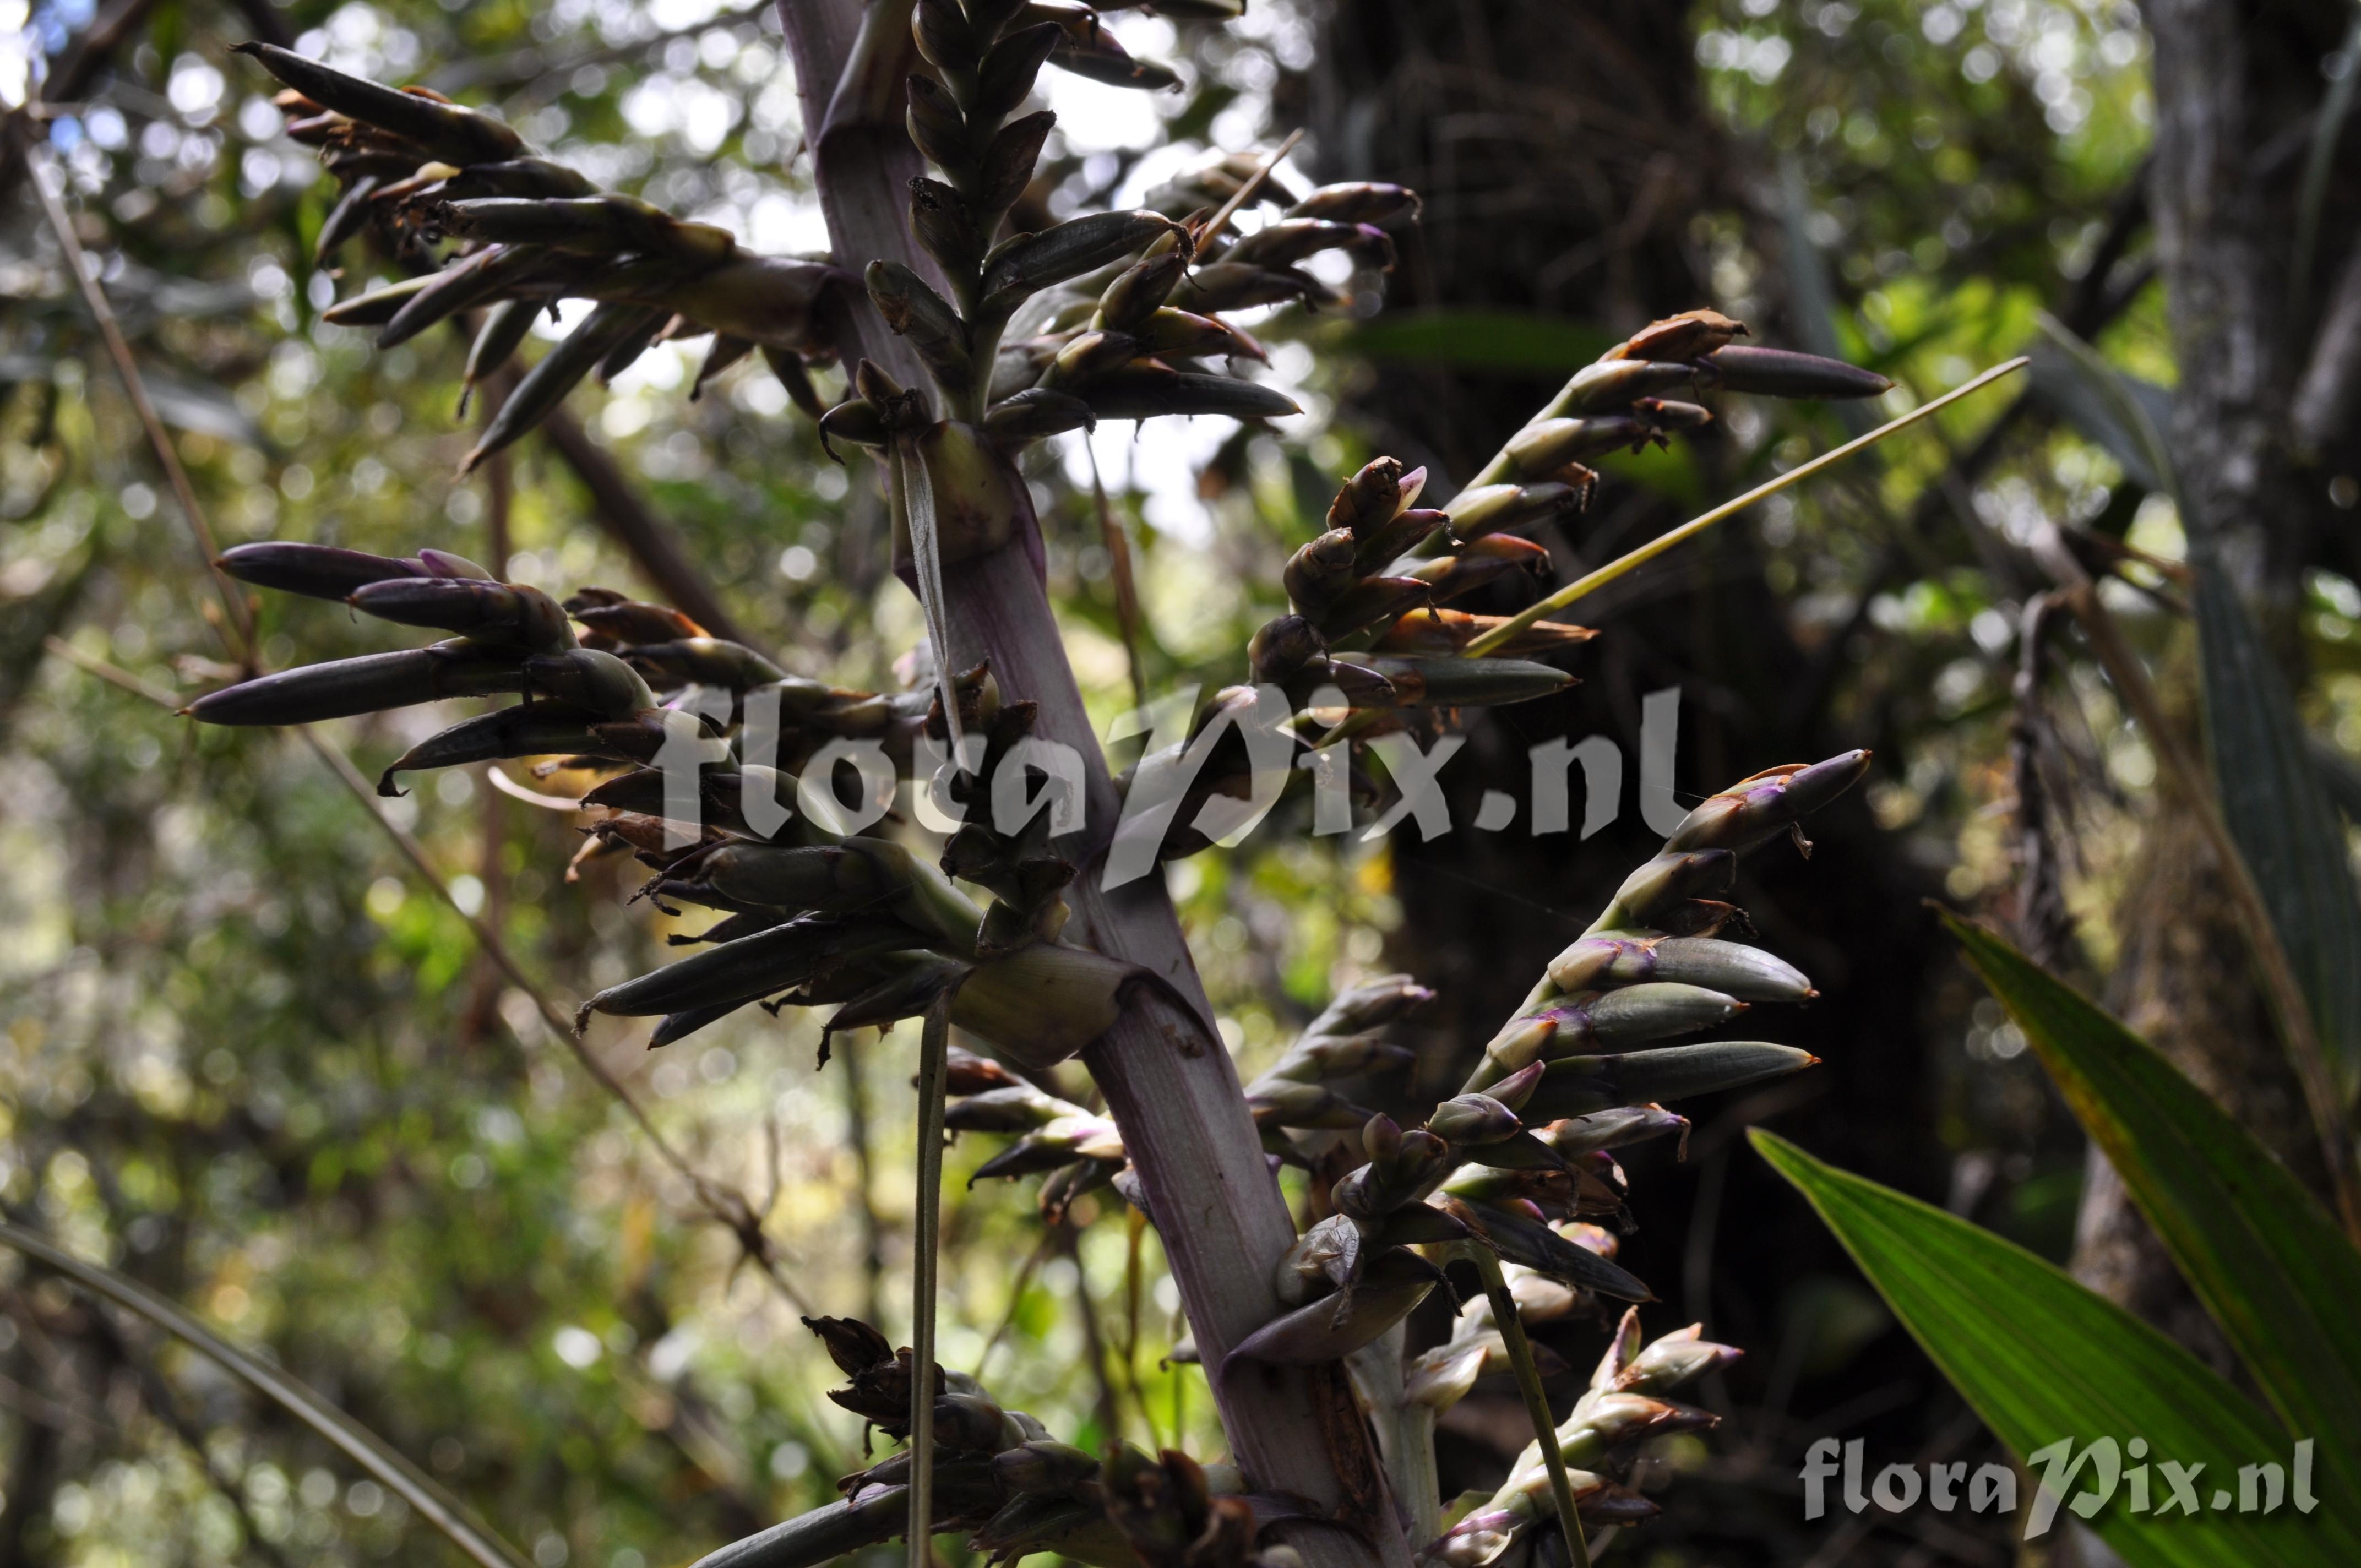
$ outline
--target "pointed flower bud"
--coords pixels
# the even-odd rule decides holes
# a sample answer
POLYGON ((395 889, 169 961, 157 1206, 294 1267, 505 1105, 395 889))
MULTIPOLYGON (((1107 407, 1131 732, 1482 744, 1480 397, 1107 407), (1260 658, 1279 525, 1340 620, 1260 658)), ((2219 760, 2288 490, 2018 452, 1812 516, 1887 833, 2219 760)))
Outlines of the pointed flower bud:
POLYGON ((1327 1078, 1387 1071, 1409 1065, 1416 1057, 1411 1048, 1383 1040, 1372 1033, 1307 1040, 1292 1056, 1286 1071, 1290 1075, 1327 1078))
POLYGON ((1281 418, 1301 412, 1295 401, 1273 388, 1228 377, 1169 370, 1155 362, 1137 362, 1117 371, 1095 378, 1078 389, 1099 417, 1109 419, 1141 419, 1162 416, 1221 415, 1243 420, 1281 418))
POLYGON ((1620 1377, 1640 1351, 1642 1340, 1639 1309, 1635 1306, 1626 1309, 1590 1380, 1589 1386, 1593 1390, 1610 1391, 1618 1388, 1620 1377))
POLYGON ((1583 993, 1574 1000, 1550 1009, 1543 1014, 1558 1020, 1558 1031, 1552 1044, 1551 1055, 1564 1055, 1587 1047, 1621 1047, 1691 1032, 1727 1021, 1748 1006, 1727 994, 1697 986, 1652 981, 1608 992, 1583 993))
POLYGON ((1009 309, 1030 294, 1128 258, 1175 226, 1171 220, 1153 212, 1133 211, 1088 214, 1011 241, 996 248, 988 261, 983 287, 989 302, 997 308, 1009 309))
POLYGON ((1614 411, 1627 407, 1639 398, 1697 386, 1701 373, 1696 366, 1684 362, 1607 357, 1577 372, 1560 397, 1567 413, 1576 415, 1614 411))
POLYGON ((1574 463, 1643 441, 1653 433, 1651 422, 1623 416, 1598 416, 1587 418, 1554 418, 1533 422, 1511 438, 1505 451, 1519 474, 1537 481, 1574 463))
POLYGON ((1812 1067, 1819 1059, 1801 1049, 1763 1042, 1733 1041, 1664 1047, 1616 1055, 1568 1057, 1552 1063, 1523 1113, 1530 1120, 1586 1116, 1594 1112, 1722 1091, 1812 1067))
POLYGON ((1470 488, 1453 499, 1447 510, 1454 535, 1462 542, 1471 542, 1489 534, 1529 528, 1548 520, 1570 516, 1583 510, 1588 491, 1584 488, 1551 480, 1529 484, 1499 484, 1470 488))
MULTIPOLYGON (((1486 1093, 1465 1094, 1444 1102, 1429 1116, 1426 1125, 1429 1132, 1456 1146, 1470 1146, 1497 1144, 1515 1136, 1522 1128, 1515 1113, 1506 1104, 1486 1093)), ((1525 1087, 1538 1080, 1538 1071, 1525 1087)))
POLYGON ((1023 1082, 997 1062, 954 1045, 948 1048, 946 1091, 952 1096, 973 1096, 997 1089, 1019 1086, 1023 1082))
POLYGON ((1438 510, 1406 507, 1389 521, 1372 527, 1357 536, 1356 564, 1365 573, 1385 569, 1433 537, 1449 522, 1448 514, 1438 510))
POLYGON ((1858 399, 1882 395, 1894 385, 1886 377, 1834 359, 1785 350, 1730 345, 1702 356, 1713 381, 1725 390, 1800 399, 1858 399))
POLYGON ((1843 794, 1865 774, 1872 753, 1859 749, 1816 764, 1783 766, 1752 776, 1703 801, 1676 827, 1665 845, 1666 852, 1711 848, 1742 850, 1763 842, 1843 794))
POLYGON ((1513 1018, 1486 1047, 1487 1059, 1503 1075, 1512 1074, 1543 1059, 1559 1028, 1559 1019, 1546 1014, 1513 1018))
POLYGON ((184 712, 203 723, 236 726, 299 724, 380 711, 454 696, 487 696, 522 691, 524 676, 515 652, 463 643, 362 656, 271 674, 211 693, 193 701, 184 712))
POLYGON ((946 1125, 952 1130, 1004 1134, 1020 1134, 1042 1128, 1061 1116, 1087 1114, 1079 1107, 1025 1083, 1016 1083, 972 1093, 946 1107, 946 1125))
POLYGON ((515 642, 536 651, 552 652, 571 648, 576 641, 564 611, 548 595, 529 587, 454 578, 396 577, 363 586, 353 592, 348 602, 367 613, 402 625, 438 629, 498 642, 515 642))
POLYGON ((1642 1393, 1617 1391, 1587 1395, 1557 1433, 1561 1453, 1566 1464, 1589 1468, 1602 1467, 1614 1452, 1653 1437, 1708 1429, 1718 1424, 1719 1418, 1710 1412, 1674 1404, 1642 1393))
POLYGON ((1246 1095, 1249 1110, 1258 1126, 1343 1130, 1361 1126, 1372 1114, 1365 1108, 1356 1106, 1323 1085, 1274 1079, 1260 1084, 1246 1095))
POLYGON ((1118 275, 1100 297, 1099 316, 1106 328, 1129 334, 1148 325, 1153 316, 1157 315, 1187 270, 1191 257, 1182 247, 1175 245, 1160 249, 1152 246, 1148 256, 1118 275))
POLYGON ((625 1016, 657 1015, 686 1007, 752 1000, 788 989, 852 959, 918 947, 924 938, 896 918, 873 916, 851 920, 798 919, 759 934, 714 947, 644 975, 601 991, 582 1006, 581 1023, 593 1012, 625 1016))
POLYGON ((1619 1372, 1614 1386, 1619 1389, 1658 1395, 1678 1387, 1708 1372, 1737 1361, 1743 1353, 1736 1348, 1702 1340, 1701 1325, 1694 1324, 1655 1341, 1642 1350, 1619 1372))
POLYGON ((1358 663, 1382 676, 1392 686, 1396 706, 1451 707, 1512 704, 1549 696, 1577 684, 1576 676, 1553 666, 1524 660, 1483 657, 1438 659, 1389 655, 1355 655, 1347 662, 1358 663))
POLYGON ((1617 1148, 1654 1137, 1677 1134, 1685 1146, 1690 1122, 1654 1104, 1619 1107, 1553 1122, 1542 1135, 1562 1157, 1569 1157, 1617 1148))
POLYGON ((1095 425, 1096 415, 1087 401, 1066 392, 1042 388, 1024 389, 995 402, 986 411, 983 430, 995 442, 1011 445, 1095 425))
POLYGON ((234 46, 232 51, 254 58, 270 73, 317 104, 413 141, 430 155, 459 166, 515 157, 525 148, 522 137, 505 124, 434 95, 400 91, 340 71, 281 48, 265 43, 250 42, 234 46))
POLYGON ((1405 1372, 1403 1397, 1407 1402, 1424 1406, 1438 1413, 1450 1409, 1471 1391, 1485 1368, 1488 1347, 1483 1343, 1467 1343, 1455 1342, 1431 1350, 1411 1361, 1405 1372))
POLYGON ((1306 1037, 1338 1036, 1368 1030, 1408 1015, 1434 999, 1435 992, 1403 973, 1378 978, 1337 995, 1306 1028, 1306 1037))
POLYGON ((383 557, 352 550, 295 543, 270 541, 238 545, 224 552, 214 565, 228 575, 257 586, 323 598, 343 599, 365 586, 388 579, 427 576, 433 574, 417 560, 383 557))
POLYGON ((1761 948, 1708 938, 1606 936, 1582 938, 1552 960, 1548 970, 1551 982, 1567 992, 1646 981, 1670 981, 1708 987, 1747 1002, 1801 1002, 1818 994, 1802 973, 1761 948))
POLYGON ((1406 569, 1404 574, 1429 582, 1438 603, 1460 598, 1502 576, 1520 571, 1539 571, 1548 564, 1548 548, 1531 541, 1495 532, 1471 542, 1446 555, 1433 557, 1406 569))
POLYGON ((1544 1064, 1537 1061, 1486 1087, 1483 1091, 1485 1095, 1500 1102, 1512 1112, 1521 1110, 1544 1075, 1544 1064))
POLYGON ((1717 848, 1664 851, 1631 872, 1618 891, 1609 907, 1618 927, 1641 927, 1654 924, 1653 916, 1692 898, 1709 897, 1728 890, 1735 877, 1735 856, 1730 850, 1717 848))
POLYGON ((1351 224, 1384 224, 1401 217, 1416 218, 1421 208, 1418 194, 1404 186, 1373 182, 1351 182, 1317 188, 1288 210, 1290 216, 1313 217, 1351 224))

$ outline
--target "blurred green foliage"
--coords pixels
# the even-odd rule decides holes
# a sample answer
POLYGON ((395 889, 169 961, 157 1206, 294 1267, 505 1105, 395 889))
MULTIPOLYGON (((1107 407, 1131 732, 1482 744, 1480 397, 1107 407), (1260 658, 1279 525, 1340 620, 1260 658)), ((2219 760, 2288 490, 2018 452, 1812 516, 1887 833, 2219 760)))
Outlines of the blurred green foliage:
MULTIPOLYGON (((0 1208, 136 1275, 309 1381, 464 1495, 546 1568, 672 1564, 833 1493, 863 1448, 785 1294, 756 1272, 305 747, 280 733, 197 730, 168 710, 225 673, 204 574, 27 192, 12 189, 0 260, 0 1208)), ((281 136, 262 77, 223 51, 265 22, 343 67, 491 104, 590 177, 784 251, 823 243, 774 17, 704 0, 221 5, 160 0, 47 131, 47 149, 222 541, 297 538, 384 552, 491 550, 492 480, 457 480, 459 340, 434 335, 380 356, 317 313, 368 282, 310 263, 329 186, 281 136)), ((2122 367, 2165 385, 2175 374, 2143 232, 2107 252, 2150 136, 2144 35, 2123 0, 1713 0, 1692 7, 1697 64, 1739 171, 1690 232, 1719 307, 1861 359, 1928 397, 2031 342, 2036 311, 2095 301, 2092 334, 2122 367)), ((2066 519, 2177 556, 2179 526, 2089 440, 2035 420, 1948 498, 1943 477, 1993 424, 1983 405, 1748 523, 1801 640, 1828 662, 1837 722, 1893 757, 1872 799, 1880 819, 1970 902, 2011 874, 1999 828, 2018 587, 1998 558, 2035 518, 2066 519)), ((0 1562, 443 1562, 445 1547, 320 1443, 189 1356, 9 1263, 0 1269, 0 1399, 7 1447, 0 1562)), ((1601 322, 1394 315, 1370 323, 1268 322, 1276 367, 1319 416, 1277 437, 1217 422, 1094 445, 1142 591, 1141 673, 1150 690, 1233 678, 1246 632, 1279 607, 1279 566, 1378 437, 1329 415, 1361 380, 1423 361, 1546 374, 1620 334, 1601 322)), ((799 674, 881 687, 921 631, 917 605, 893 577, 873 476, 829 464, 759 367, 683 400, 693 360, 667 345, 573 408, 752 637, 799 674)), ((816 1028, 755 1013, 652 1057, 608 1024, 588 1039, 704 1175, 753 1199, 804 1304, 905 1328, 914 1031, 851 1043, 852 1075, 815 1071, 816 1028)), ((1199 1368, 1163 1362, 1183 1330, 1155 1245, 1112 1200, 1084 1205, 1073 1255, 1044 1237, 1026 1189, 963 1184, 989 1150, 969 1139, 950 1154, 942 1355, 1072 1439, 1221 1444, 1199 1368)), ((1225 1033, 1249 1076, 1335 988, 1378 971, 1400 920, 1384 850, 1278 832, 1174 867, 1173 883, 1225 1033)), ((455 773, 388 806, 562 1003, 654 963, 669 930, 609 862, 567 881, 572 821, 455 773)), ((1203 146, 1245 147, 1301 101, 1317 16, 1275 2, 1185 56, 1186 90, 1143 111, 1077 93, 1076 138, 1051 141, 1052 210, 1149 182, 1203 146)), ((1945 1045, 1946 1140, 2004 1171, 2006 1229, 2046 1252, 2063 1250, 2080 1153, 2058 1143, 2036 1069, 1996 1011, 1966 1014, 1945 1045)), ((1132 705, 1112 558, 1079 444, 1040 462, 1051 582, 1094 716, 1132 705)), ((562 593, 591 582, 646 592, 569 466, 532 441, 509 464, 506 575, 562 593)), ((1710 465, 1689 446, 1609 466, 1609 480, 1684 499, 1795 461, 1849 433, 1834 413, 1732 408, 1710 465)), ((2072 901, 2094 958, 2108 954, 2110 788, 2143 788, 2153 768, 2095 675, 2068 671, 2100 821, 2072 901)), ((2361 589, 2319 576, 2304 628, 2330 673, 2307 700, 2342 746, 2361 751, 2361 589)), ((0 0, 0 102, 23 101, 31 56, 61 60, 92 22, 89 0, 0 0)), ((269 596, 259 609, 273 664, 391 645, 336 607, 269 596)), ((1795 1306, 1815 1365, 1879 1332, 1858 1295, 1795 1306)), ((432 724, 419 712, 335 729, 371 772, 432 724)), ((2125 596, 2138 634, 2169 643, 2169 618, 2125 596)), ((1157 54, 1171 25, 1126 15, 1157 54)))

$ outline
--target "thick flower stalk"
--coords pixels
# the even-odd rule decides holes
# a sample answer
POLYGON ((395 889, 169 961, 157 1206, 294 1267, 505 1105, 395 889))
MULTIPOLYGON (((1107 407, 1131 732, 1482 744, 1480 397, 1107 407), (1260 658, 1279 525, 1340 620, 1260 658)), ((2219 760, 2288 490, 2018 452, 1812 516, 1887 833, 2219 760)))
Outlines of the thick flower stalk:
MULTIPOLYGON (((1510 1348, 1488 1299, 1465 1307, 1449 1341, 1406 1362, 1387 1338, 1444 1278, 1441 1265, 1474 1247, 1499 1259, 1521 1321, 1543 1322, 1608 1300, 1651 1301, 1649 1287, 1614 1262, 1616 1235, 1596 1222, 1628 1223, 1628 1181, 1612 1151, 1688 1130, 1661 1102, 1734 1089, 1813 1066, 1810 1053, 1769 1042, 1659 1043, 1729 1022, 1755 1003, 1806 1001, 1817 994, 1806 976, 1761 948, 1711 936, 1740 913, 1709 894, 1727 891, 1736 854, 1788 834, 1801 843, 1799 820, 1859 780, 1868 759, 1858 751, 1810 767, 1775 769, 1707 799, 1626 882, 1589 931, 1556 958, 1520 1014, 1499 1031, 1465 1088, 1410 1130, 1356 1103, 1374 1080, 1411 1059, 1379 1032, 1429 995, 1402 976, 1342 994, 1246 1092, 1273 1157, 1326 1179, 1323 1211, 1277 1264, 1274 1287, 1283 1311, 1208 1366, 1217 1384, 1256 1364, 1348 1365, 1387 1444, 1395 1486, 1415 1519, 1433 1519, 1433 1421, 1487 1372, 1510 1370, 1510 1348)), ((1636 1311, 1626 1316, 1605 1368, 1556 1436, 1582 1519, 1590 1525, 1639 1523, 1658 1510, 1616 1480, 1646 1438, 1711 1425, 1711 1419, 1653 1398, 1736 1354, 1682 1331, 1640 1351, 1636 1311)), ((1119 1126, 1003 1074, 972 1069, 955 1086, 954 1129, 1016 1135, 978 1177, 1047 1173, 1041 1206, 1059 1216, 1079 1193, 1109 1184, 1158 1221, 1153 1201, 1128 1170, 1119 1126)), ((1455 1568, 1482 1568, 1532 1544, 1553 1517, 1549 1477, 1537 1446, 1489 1505, 1425 1547, 1428 1560, 1455 1568)))

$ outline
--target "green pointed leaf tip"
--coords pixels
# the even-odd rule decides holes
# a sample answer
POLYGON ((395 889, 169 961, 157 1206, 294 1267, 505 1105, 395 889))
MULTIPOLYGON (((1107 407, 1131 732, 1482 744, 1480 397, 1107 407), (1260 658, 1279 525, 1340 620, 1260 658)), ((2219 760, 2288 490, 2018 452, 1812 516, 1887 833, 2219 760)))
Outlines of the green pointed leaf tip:
POLYGON ((2102 1149, 2288 1430, 2320 1441, 2320 1463, 2347 1497, 2361 1496, 2361 1257, 2326 1210, 2276 1157, 2148 1044, 1995 936, 1949 914, 1944 917, 1971 964, 2040 1057, 2081 1124, 2102 1149))
MULTIPOLYGON (((2327 1495, 2309 1517, 2286 1505, 2270 1516, 2203 1508, 2218 1486, 2235 1487, 2239 1465, 2290 1462, 2290 1440, 2273 1420, 2183 1348, 2031 1253, 1941 1210, 1821 1162, 1783 1138, 1757 1127, 1749 1138, 1769 1164, 1801 1190, 1920 1345, 2000 1439, 2021 1459, 2064 1439, 2081 1448, 2102 1438, 2146 1440, 2153 1506, 2171 1494, 2156 1475, 2158 1461, 2201 1464, 2198 1515, 2129 1512, 2125 1487, 2085 1522, 2133 1568, 2324 1568, 2361 1562, 2350 1498, 2327 1495)), ((2069 1483, 2069 1501, 2088 1486, 2093 1471, 2086 1465, 2069 1483)))

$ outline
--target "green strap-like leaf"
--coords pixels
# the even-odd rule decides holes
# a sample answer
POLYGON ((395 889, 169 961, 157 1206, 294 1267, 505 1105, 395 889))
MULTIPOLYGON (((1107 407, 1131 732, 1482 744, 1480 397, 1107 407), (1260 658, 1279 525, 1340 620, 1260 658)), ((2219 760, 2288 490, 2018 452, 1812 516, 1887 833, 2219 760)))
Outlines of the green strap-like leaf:
POLYGON ((2361 1254, 2345 1239, 2333 1217, 2262 1145, 2146 1042, 1996 937, 1962 920, 1946 916, 1970 960, 2039 1055, 2081 1124, 2103 1152, 2289 1431, 2319 1440, 2321 1463, 2348 1497, 2361 1497, 2361 1254))
POLYGON ((2322 782, 2284 677, 2218 565, 2202 555, 2196 565, 2195 609, 2201 641, 2206 740, 2224 815, 2257 885, 2308 1001, 2327 1061, 2348 1104, 2361 1075, 2361 905, 2350 870, 2343 829, 2322 782))
MULTIPOLYGON (((2228 1488, 2235 1505, 2239 1465, 2291 1463, 2291 1442, 2265 1414, 2181 1347, 2034 1255, 1949 1213, 1815 1159, 1792 1144, 1758 1128, 1750 1135, 1757 1149, 1807 1198, 1920 1344, 2002 1441, 2022 1459, 2062 1439, 2081 1448, 2102 1438, 2146 1440, 2151 1511, 2133 1514, 2124 1487, 2086 1523, 2134 1568, 2346 1568, 2361 1560, 2351 1495, 2320 1490, 2317 1509, 2302 1516, 2288 1504, 2268 1516, 2213 1508, 2216 1489, 2228 1488), (2201 1512, 2160 1517, 2156 1509, 2171 1495, 2156 1468, 2164 1460, 2205 1465, 2194 1483, 2201 1512)), ((2069 1487, 2070 1502, 2090 1479, 2087 1468, 2069 1487)))

